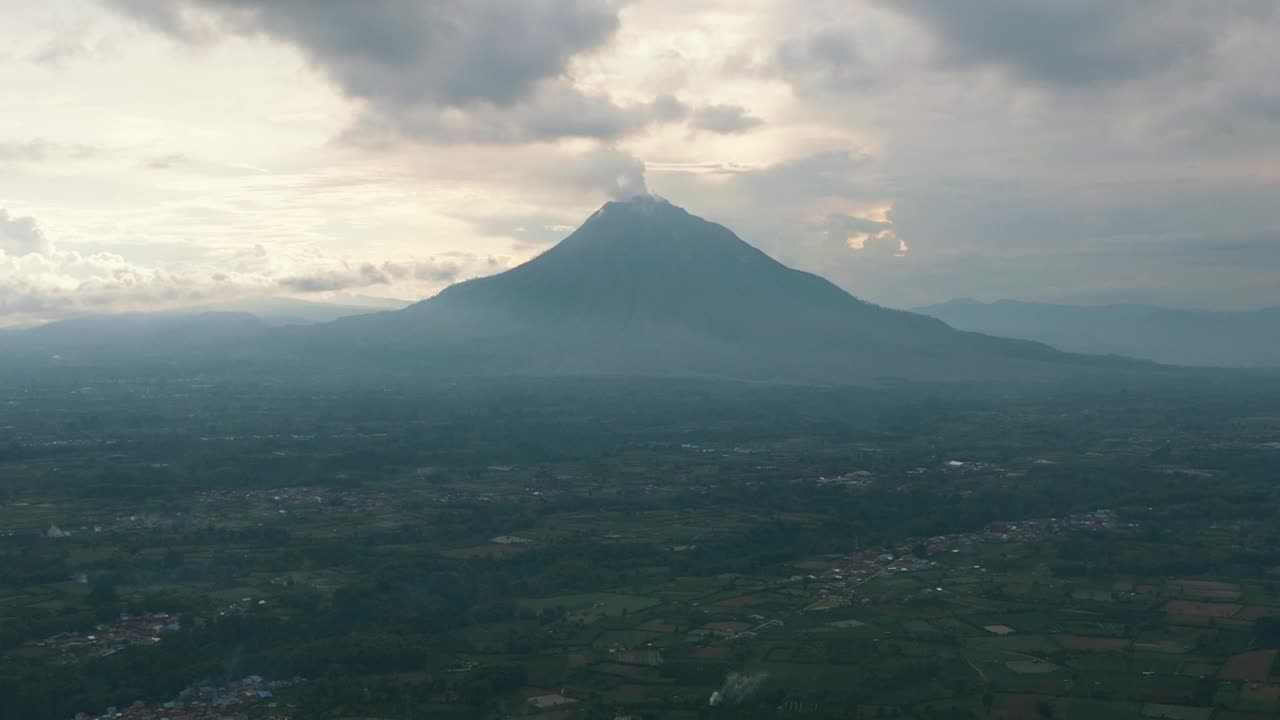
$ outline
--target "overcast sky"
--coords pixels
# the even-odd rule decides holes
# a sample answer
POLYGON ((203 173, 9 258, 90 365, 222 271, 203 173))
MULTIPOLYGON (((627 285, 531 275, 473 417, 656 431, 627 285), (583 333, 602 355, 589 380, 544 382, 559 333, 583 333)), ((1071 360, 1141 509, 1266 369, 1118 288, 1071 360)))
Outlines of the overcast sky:
POLYGON ((257 0, 7 0, 0 9, 0 326, 85 312, 173 306, 256 294, 330 298, 346 293, 418 299, 458 279, 499 271, 545 250, 609 198, 649 191, 730 228, 787 264, 823 274, 860 297, 899 308, 964 297, 1245 308, 1280 302, 1280 0, 257 0))

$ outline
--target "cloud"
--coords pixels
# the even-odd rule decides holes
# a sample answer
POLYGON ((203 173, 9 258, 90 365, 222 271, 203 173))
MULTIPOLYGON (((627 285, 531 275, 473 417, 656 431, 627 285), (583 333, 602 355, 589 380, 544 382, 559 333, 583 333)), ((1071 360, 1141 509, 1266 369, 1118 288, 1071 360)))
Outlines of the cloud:
POLYGON ((559 167, 548 169, 546 177, 569 186, 602 193, 611 199, 625 199, 649 193, 645 176, 646 168, 644 162, 618 148, 602 147, 571 157, 559 167))
POLYGON ((24 58, 36 64, 50 69, 63 70, 76 61, 99 59, 107 55, 111 49, 111 39, 95 31, 91 22, 82 22, 65 14, 60 14, 57 22, 48 22, 42 23, 37 37, 31 38, 34 42, 29 52, 23 54, 24 58))
POLYGON ((74 160, 83 160, 93 158, 103 150, 99 147, 85 144, 65 145, 38 138, 25 141, 0 142, 0 164, 41 163, 67 159, 74 160))
POLYGON ((511 238, 521 245, 542 247, 565 238, 583 218, 573 213, 558 213, 537 209, 522 211, 480 209, 476 211, 458 211, 453 215, 467 222, 478 232, 487 237, 511 238))
POLYGON ((390 284, 391 277, 382 269, 370 263, 354 264, 338 269, 319 270, 312 273, 281 278, 277 283, 280 287, 305 293, 325 292, 390 284))
POLYGON ((414 281, 438 288, 466 278, 490 274, 506 269, 508 262, 505 258, 476 256, 463 253, 451 253, 437 257, 379 263, 340 263, 335 267, 327 267, 278 279, 275 283, 282 288, 303 293, 330 292, 391 285, 401 281, 414 281))
POLYGON ((140 22, 162 32, 193 41, 211 42, 217 31, 216 24, 208 17, 196 17, 193 5, 180 2, 155 2, 151 0, 105 0, 106 5, 114 8, 140 22))
POLYGON ((156 156, 146 159, 143 163, 143 167, 147 169, 160 170, 170 169, 186 163, 189 159, 184 154, 178 153, 169 153, 156 156))
POLYGON ((424 280, 434 283, 451 283, 457 280, 462 271, 462 267, 454 262, 430 259, 411 263, 389 263, 386 267, 393 277, 410 277, 417 280, 424 280))
POLYGON ((603 92, 586 92, 573 85, 568 76, 571 60, 606 43, 619 28, 619 12, 626 0, 366 0, 361 2, 298 0, 176 0, 159 4, 148 0, 105 0, 109 5, 156 30, 190 42, 207 43, 228 35, 263 35, 295 47, 344 94, 363 103, 366 111, 352 138, 393 132, 420 139, 503 143, 570 137, 615 138, 652 122, 672 119, 672 105, 661 97, 650 106, 617 104, 603 92))
POLYGON ((464 108, 431 106, 403 107, 393 112, 365 115, 343 137, 357 144, 372 145, 392 143, 404 138, 424 138, 437 142, 500 144, 515 144, 573 138, 616 140, 652 125, 678 121, 687 114, 687 108, 673 96, 661 95, 647 102, 619 104, 605 94, 585 92, 562 83, 542 85, 532 96, 512 106, 503 106, 493 103, 473 103, 464 108))
POLYGON ((42 140, 33 140, 24 142, 0 142, 0 163, 13 162, 39 162, 45 160, 50 154, 53 148, 51 144, 42 140))
POLYGON ((725 134, 734 134, 741 133, 761 125, 764 121, 759 118, 751 115, 747 109, 741 106, 724 104, 715 104, 700 107, 691 114, 690 123, 694 128, 711 132, 725 134))
POLYGON ((50 252, 52 246, 33 218, 12 216, 5 209, 0 209, 0 253, 13 257, 21 257, 31 254, 38 254, 50 252))
POLYGON ((33 218, 12 216, 0 209, 0 326, 49 320, 85 312, 99 313, 161 309, 243 297, 288 293, 311 294, 372 287, 395 287, 400 295, 424 296, 458 280, 501 271, 510 264, 507 258, 454 252, 428 257, 376 262, 360 262, 289 250, 275 252, 260 244, 230 252, 166 264, 140 264, 114 252, 84 252, 58 247, 46 237, 33 218))
POLYGON ((879 81, 879 76, 867 63, 859 51, 851 30, 824 28, 782 42, 775 53, 774 66, 780 74, 802 90, 820 89, 838 91, 860 90, 871 86, 879 81))
POLYGON ((826 238, 833 244, 842 245, 862 257, 903 257, 911 250, 905 240, 899 236, 892 222, 892 207, 881 211, 882 219, 876 219, 862 216, 848 215, 832 215, 827 218, 826 238))
POLYGON ((695 198, 713 212, 721 213, 726 219, 734 218, 749 231, 751 226, 771 228, 769 234, 836 212, 850 212, 872 201, 883 201, 882 190, 876 187, 874 179, 875 160, 857 149, 832 149, 813 152, 754 167, 714 165, 710 166, 666 166, 655 183, 661 196, 676 198, 695 198))
POLYGON ((484 257, 463 253, 447 253, 436 257, 384 263, 381 268, 395 279, 413 279, 437 285, 452 283, 464 278, 493 273, 506 268, 509 264, 506 259, 492 256, 484 257))
POLYGON ((80 312, 108 312, 125 309, 154 308, 200 302, 219 295, 208 279, 189 271, 175 271, 138 266, 117 255, 109 253, 84 254, 47 247, 43 253, 31 253, 21 256, 0 254, 0 324, 51 319, 80 312))
POLYGON ((1230 2, 1205 2, 1198 0, 972 0, 875 0, 879 5, 912 18, 930 33, 937 44, 937 61, 946 67, 999 66, 1027 81, 1057 88, 1090 88, 1117 85, 1169 70, 1180 63, 1209 54, 1235 24, 1274 18, 1277 8, 1275 0, 1234 0, 1230 2))

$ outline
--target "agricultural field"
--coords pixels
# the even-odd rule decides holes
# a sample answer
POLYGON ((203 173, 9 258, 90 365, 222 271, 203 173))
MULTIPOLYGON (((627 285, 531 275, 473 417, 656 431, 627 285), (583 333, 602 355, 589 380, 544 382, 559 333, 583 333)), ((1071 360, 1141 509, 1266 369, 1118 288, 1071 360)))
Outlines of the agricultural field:
MULTIPOLYGON (((913 411, 822 425, 781 405, 765 420, 708 414, 704 407, 612 417, 586 393, 570 404, 508 414, 471 394, 467 405, 446 392, 365 409, 358 398, 325 399, 269 389, 237 397, 180 385, 208 427, 196 435, 169 434, 166 402, 136 400, 127 423, 90 428, 61 412, 56 391, 10 421, 0 463, 0 716, 34 720, 100 717, 108 706, 163 710, 165 702, 236 699, 246 718, 287 710, 300 718, 608 719, 829 718, 1258 720, 1280 714, 1280 532, 1272 483, 1280 454, 1253 448, 1280 432, 1280 418, 1243 400, 1220 410, 1220 433, 1161 404, 1097 412, 1105 398, 1024 400, 1000 408, 924 395, 913 411), (1215 482, 1163 470, 1173 462, 1214 466, 1215 482), (309 406, 307 428, 295 426, 298 404, 309 406), (72 434, 85 445, 53 444, 72 434)), ((650 390, 632 392, 642 410, 650 390)))

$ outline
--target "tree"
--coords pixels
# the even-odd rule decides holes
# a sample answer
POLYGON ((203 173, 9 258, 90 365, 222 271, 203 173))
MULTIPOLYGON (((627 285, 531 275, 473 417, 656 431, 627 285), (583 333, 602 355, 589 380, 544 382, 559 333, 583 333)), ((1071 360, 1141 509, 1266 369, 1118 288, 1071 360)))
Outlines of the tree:
POLYGON ((1055 717, 1056 707, 1052 701, 1045 699, 1041 700, 1037 701, 1036 706, 1037 713, 1043 718, 1050 720, 1055 717))
POLYGON ((1255 622, 1254 629, 1254 635, 1257 642, 1261 647, 1269 648, 1280 647, 1280 617, 1270 616, 1260 618, 1255 622))
POLYGON ((175 569, 181 567, 184 563, 185 558, 181 550, 174 548, 170 548, 165 553, 163 561, 164 567, 168 569, 175 569))
POLYGON ((95 583, 91 589, 88 598, 90 604, 96 607, 102 607, 116 604, 119 600, 119 596, 115 586, 108 583, 95 583))

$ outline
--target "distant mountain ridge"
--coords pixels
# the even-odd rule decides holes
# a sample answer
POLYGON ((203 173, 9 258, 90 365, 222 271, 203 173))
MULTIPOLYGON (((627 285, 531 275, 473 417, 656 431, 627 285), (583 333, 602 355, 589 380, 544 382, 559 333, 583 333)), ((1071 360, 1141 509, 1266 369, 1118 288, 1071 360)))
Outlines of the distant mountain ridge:
POLYGON ((244 298, 162 311, 153 314, 190 316, 211 313, 241 313, 251 315, 272 326, 289 325, 302 325, 329 322, 340 318, 404 308, 411 303, 379 298, 350 297, 338 302, 316 301, 274 296, 244 298))
POLYGON ((0 352, 8 348, 13 355, 53 357, 70 361, 115 360, 174 357, 197 355, 215 356, 231 344, 241 347, 262 341, 271 328, 326 323, 340 318, 386 311, 398 307, 394 301, 369 298, 366 305, 348 305, 280 297, 254 297, 148 312, 133 312, 82 316, 29 328, 0 331, 0 352))
POLYGON ((58 361, 79 365, 105 363, 110 364, 136 362, 179 361, 201 356, 215 356, 225 352, 227 348, 243 346, 247 341, 265 337, 270 326, 248 313, 207 312, 190 315, 134 313, 80 317, 5 334, 0 340, 0 356, 58 361))
POLYGON ((1180 365, 1238 367, 1280 367, 1280 307, 1236 312, 1179 309, 1135 304, 1080 306, 1004 300, 987 303, 964 299, 916 309, 920 313, 936 317, 959 329, 1037 341, 1070 352, 1121 355, 1180 365))

